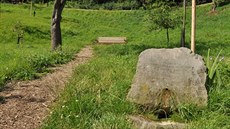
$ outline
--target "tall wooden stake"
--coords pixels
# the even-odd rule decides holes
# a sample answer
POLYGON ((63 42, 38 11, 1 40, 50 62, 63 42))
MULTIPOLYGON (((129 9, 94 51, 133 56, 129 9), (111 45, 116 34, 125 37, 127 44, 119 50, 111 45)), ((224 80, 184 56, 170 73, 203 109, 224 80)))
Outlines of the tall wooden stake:
POLYGON ((30 16, 32 16, 32 13, 33 1, 31 0, 30 12, 30 16))
POLYGON ((194 54, 195 52, 195 41, 196 27, 196 0, 192 0, 192 18, 191 33, 191 49, 194 54))

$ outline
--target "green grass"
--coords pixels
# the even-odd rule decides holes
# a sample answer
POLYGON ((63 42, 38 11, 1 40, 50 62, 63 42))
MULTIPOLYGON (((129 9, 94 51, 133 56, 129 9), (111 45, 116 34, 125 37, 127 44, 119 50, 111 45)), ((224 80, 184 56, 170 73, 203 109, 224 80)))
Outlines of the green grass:
POLYGON ((50 24, 52 8, 50 7, 47 8, 36 4, 36 10, 37 14, 36 17, 30 16, 29 5, 20 5, 2 4, 1 2, 0 23, 0 47, 0 90, 8 80, 20 80, 33 79, 39 77, 37 73, 43 73, 47 71, 47 67, 53 66, 55 64, 59 64, 64 63, 72 59, 72 55, 78 51, 86 44, 90 44, 90 40, 78 40, 72 30, 69 26, 76 26, 78 23, 69 22, 65 22, 68 26, 62 24, 63 34, 63 52, 57 53, 50 53, 50 24), (16 26, 19 21, 24 31, 24 35, 23 40, 21 44, 17 44, 17 32, 14 31, 16 26))
MULTIPOLYGON (((137 11, 109 11, 99 10, 95 11, 87 10, 80 10, 65 8, 63 14, 62 30, 63 34, 63 46, 64 52, 69 52, 73 53, 80 49, 83 45, 93 43, 98 36, 126 36, 128 40, 128 44, 124 45, 112 45, 108 46, 98 45, 93 45, 94 49, 94 58, 88 63, 80 66, 76 69, 70 82, 53 108, 51 116, 45 122, 42 128, 116 128, 132 128, 125 115, 143 113, 137 106, 126 101, 126 96, 132 82, 132 79, 135 73, 136 65, 140 52, 151 47, 158 48, 167 47, 166 42, 166 33, 164 30, 159 32, 149 32, 144 19, 146 12, 141 10, 137 11)), ((197 7, 197 34, 196 47, 197 53, 205 57, 207 56, 208 48, 212 49, 211 50, 210 56, 215 57, 220 50, 223 49, 222 54, 225 58, 219 67, 223 83, 221 86, 214 85, 210 88, 209 99, 207 108, 201 109, 197 109, 193 106, 184 105, 180 108, 180 112, 173 115, 171 119, 188 122, 191 128, 201 129, 206 128, 229 128, 230 118, 230 78, 230 49, 229 45, 230 39, 229 34, 230 4, 217 9, 217 15, 208 14, 211 6, 207 5, 197 7)), ((50 41, 48 34, 50 26, 51 7, 39 7, 36 18, 29 16, 29 9, 24 6, 2 4, 1 6, 4 11, 1 15, 1 28, 0 33, 1 43, 0 52, 1 61, 0 66, 2 78, 9 72, 20 67, 31 67, 26 59, 32 55, 37 55, 39 62, 47 62, 43 60, 52 60, 49 45, 50 41), (10 28, 15 24, 16 20, 22 20, 21 23, 32 28, 34 33, 25 34, 24 43, 19 48, 16 44, 16 40, 10 28)), ((170 47, 178 47, 180 39, 180 28, 174 30, 170 30, 170 47)), ((190 36, 190 8, 188 12, 186 35, 186 44, 189 48, 190 36)))
POLYGON ((129 104, 125 99, 125 93, 129 90, 127 86, 131 84, 131 79, 133 74, 135 70, 134 64, 135 60, 127 60, 127 59, 136 57, 130 56, 119 57, 115 56, 109 56, 102 58, 96 58, 92 60, 87 64, 82 66, 78 69, 75 70, 75 75, 71 82, 66 89, 61 99, 61 103, 55 110, 52 115, 53 118, 46 124, 44 128, 58 128, 62 127, 67 128, 93 128, 94 126, 98 128, 118 128, 129 127, 125 120, 125 115, 131 113, 135 109, 133 105, 129 104))

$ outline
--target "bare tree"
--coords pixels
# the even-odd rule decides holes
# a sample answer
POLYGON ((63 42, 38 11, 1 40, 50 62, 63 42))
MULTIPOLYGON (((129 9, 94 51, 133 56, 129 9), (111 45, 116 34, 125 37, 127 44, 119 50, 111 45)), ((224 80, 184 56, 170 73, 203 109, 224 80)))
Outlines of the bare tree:
POLYGON ((59 49, 61 50, 62 43, 61 30, 60 24, 61 22, 62 17, 61 16, 62 12, 66 2, 66 0, 55 0, 53 11, 52 17, 51 28, 51 47, 52 51, 59 49))

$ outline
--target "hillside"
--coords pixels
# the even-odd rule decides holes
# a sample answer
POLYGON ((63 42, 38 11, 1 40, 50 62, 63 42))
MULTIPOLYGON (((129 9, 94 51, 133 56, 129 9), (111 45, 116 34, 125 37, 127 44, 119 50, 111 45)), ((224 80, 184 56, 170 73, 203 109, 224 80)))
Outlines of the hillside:
MULTIPOLYGON (((70 82, 58 101, 53 107, 52 115, 47 119, 42 128, 131 128, 126 119, 127 114, 145 113, 140 110, 135 106, 126 101, 126 96, 129 89, 135 72, 138 56, 140 52, 148 48, 167 48, 166 41, 165 30, 149 32, 145 19, 146 12, 142 10, 130 11, 112 11, 98 10, 94 11, 65 8, 63 14, 62 26, 63 40, 63 53, 55 55, 50 52, 50 20, 52 8, 37 5, 35 17, 29 15, 29 5, 19 5, 1 4, 0 27, 0 84, 3 86, 8 80, 23 79, 31 79, 39 77, 38 72, 44 73, 49 71, 47 69, 39 71, 34 70, 34 63, 40 65, 35 67, 39 69, 48 66, 52 66, 56 63, 64 63, 70 60, 72 55, 88 44, 93 45, 95 57, 89 63, 82 65, 76 69, 70 82), (126 36, 128 40, 128 45, 117 45, 103 46, 94 44, 95 39, 100 36, 126 36), (23 44, 17 45, 17 34, 13 31, 18 22, 23 27, 24 33, 23 44), (67 60, 63 62, 54 60, 62 54, 61 60, 67 60)), ((215 57, 220 50, 223 49, 221 55, 225 57, 220 66, 221 75, 223 83, 221 87, 213 86, 213 90, 209 94, 209 106, 205 109, 197 109, 190 107, 183 107, 184 114, 175 114, 172 119, 189 122, 193 128, 229 128, 230 99, 230 78, 230 43, 229 31, 230 25, 230 4, 216 9, 217 13, 213 14, 209 13, 211 5, 197 7, 197 36, 196 43, 197 53, 205 57, 207 56, 208 48, 211 48, 211 56, 215 57)), ((174 30, 170 30, 170 48, 179 47, 180 35, 180 28, 174 30)), ((190 11, 188 8, 188 13, 186 35, 186 46, 189 47, 190 37, 190 11)))

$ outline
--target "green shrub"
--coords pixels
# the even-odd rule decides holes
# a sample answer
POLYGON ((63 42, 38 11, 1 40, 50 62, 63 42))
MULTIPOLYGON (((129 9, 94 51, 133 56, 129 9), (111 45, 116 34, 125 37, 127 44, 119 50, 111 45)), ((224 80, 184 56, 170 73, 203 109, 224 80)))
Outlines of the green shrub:
POLYGON ((73 53, 69 53, 61 51, 57 51, 59 52, 54 52, 51 56, 51 60, 52 64, 62 64, 66 63, 71 60, 73 59, 73 53))
POLYGON ((59 51, 55 52, 50 54, 52 55, 33 55, 28 58, 28 61, 30 65, 36 72, 41 72, 39 73, 46 71, 48 67, 54 66, 54 64, 62 64, 66 63, 71 60, 73 59, 73 55, 74 54, 65 52, 59 51))
POLYGON ((31 80, 37 78, 36 73, 33 69, 27 68, 25 68, 21 67, 23 68, 18 68, 15 70, 13 75, 12 76, 13 79, 18 80, 31 80))
POLYGON ((44 55, 33 55, 28 58, 28 63, 29 61, 30 66, 38 72, 42 72, 48 67, 52 66, 51 59, 44 55))

